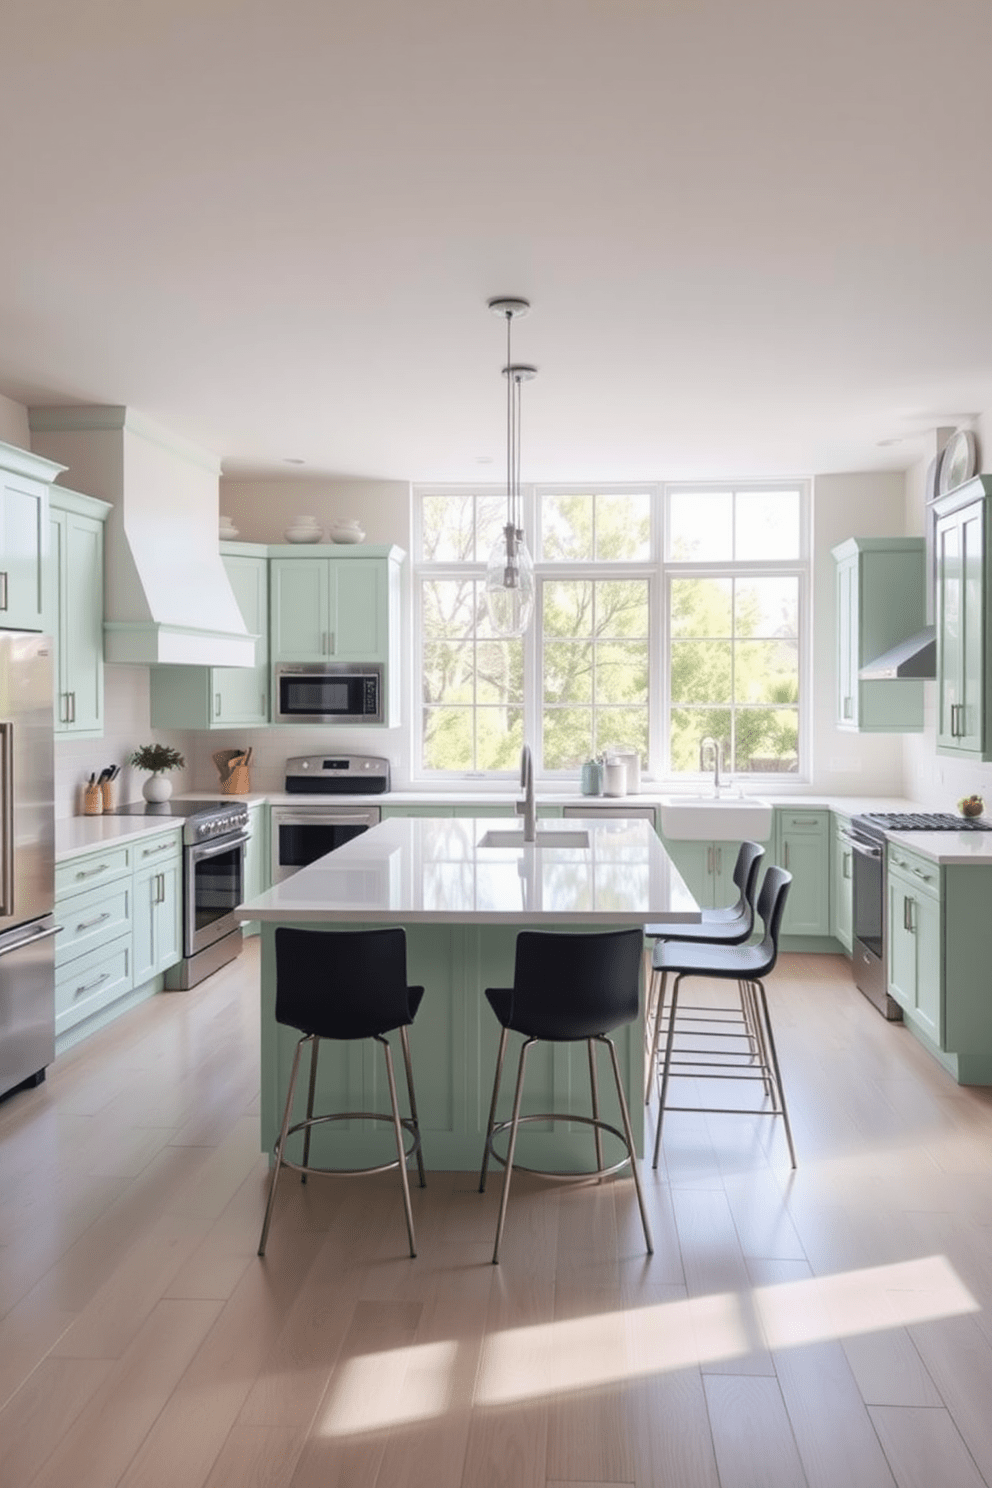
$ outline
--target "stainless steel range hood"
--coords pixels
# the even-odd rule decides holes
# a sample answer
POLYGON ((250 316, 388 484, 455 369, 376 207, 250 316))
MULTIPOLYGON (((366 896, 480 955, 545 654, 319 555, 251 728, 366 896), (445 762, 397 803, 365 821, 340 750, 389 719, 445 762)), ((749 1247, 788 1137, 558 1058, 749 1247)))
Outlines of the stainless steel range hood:
POLYGON ((66 484, 113 503, 105 533, 105 659, 110 662, 152 665, 253 666, 256 637, 248 635, 218 551, 219 462, 122 406, 37 407, 28 411, 33 450, 67 466, 66 484))
POLYGON ((934 679, 936 675, 937 648, 935 627, 928 626, 895 646, 860 669, 858 679, 867 681, 900 679, 934 679))

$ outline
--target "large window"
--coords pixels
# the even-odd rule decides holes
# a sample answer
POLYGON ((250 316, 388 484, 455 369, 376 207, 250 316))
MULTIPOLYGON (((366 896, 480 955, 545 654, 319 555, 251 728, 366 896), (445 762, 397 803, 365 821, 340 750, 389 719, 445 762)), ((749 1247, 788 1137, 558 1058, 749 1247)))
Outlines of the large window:
POLYGON ((803 664, 808 559, 806 492, 792 487, 577 490, 526 489, 525 525, 535 558, 537 601, 534 623, 523 639, 501 640, 490 628, 482 590, 486 559, 504 521, 504 493, 492 489, 418 491, 416 555, 418 732, 414 770, 429 777, 513 774, 524 742, 532 744, 540 773, 574 775, 583 761, 615 746, 637 749, 648 772, 657 777, 700 772, 700 743, 706 736, 718 740, 727 772, 758 774, 802 769, 803 664))

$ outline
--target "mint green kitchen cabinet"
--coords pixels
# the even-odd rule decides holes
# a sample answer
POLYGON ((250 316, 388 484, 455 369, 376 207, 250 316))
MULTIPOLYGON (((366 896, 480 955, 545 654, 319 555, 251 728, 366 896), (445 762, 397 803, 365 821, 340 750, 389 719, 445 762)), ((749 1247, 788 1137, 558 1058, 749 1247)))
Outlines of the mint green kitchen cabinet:
POLYGON ((263 726, 269 723, 268 564, 266 546, 223 542, 218 549, 246 630, 255 637, 255 665, 249 668, 227 667, 160 666, 151 668, 150 681, 151 723, 158 728, 224 729, 263 726))
POLYGON ((988 685, 986 657, 992 656, 992 606, 989 601, 990 590, 988 540, 989 502, 992 497, 992 476, 980 476, 935 501, 937 672, 937 751, 983 762, 992 758, 992 688, 988 685))
POLYGON ((55 685, 54 727, 57 735, 91 738, 103 737, 104 725, 103 599, 104 595, 104 525, 111 508, 110 504, 57 486, 51 488, 49 506, 50 538, 46 590, 45 629, 53 636, 55 685))
POLYGON ((923 538, 852 538, 832 549, 836 567, 837 648, 836 726, 841 730, 860 732, 919 732, 923 730, 924 706, 923 681, 910 679, 860 680, 859 669, 925 627, 925 543, 923 538))
MULTIPOLYGON (((270 886, 269 869, 268 828, 269 811, 265 802, 256 802, 248 806, 248 822, 249 840, 246 845, 244 859, 244 900, 249 901, 262 893, 270 886)), ((258 934, 259 924, 256 920, 243 923, 245 934, 258 934)))
POLYGON ((936 863, 890 842, 887 853, 888 986, 890 994, 903 1010, 904 1017, 917 1025, 938 1046, 943 1046, 943 980, 941 958, 941 870, 936 863))
POLYGON ((783 936, 828 936, 830 932, 829 853, 830 838, 829 812, 825 810, 776 809, 774 860, 793 875, 780 931, 783 936))
POLYGON ((847 835, 850 827, 849 819, 835 813, 832 817, 832 826, 830 844, 830 932, 841 944, 849 956, 852 952, 853 942, 853 848, 847 835))
POLYGON ((42 632, 46 627, 47 567, 50 540, 48 502, 50 485, 65 467, 0 442, 0 628, 42 632))
POLYGON ((701 908, 723 908, 735 903, 740 895, 732 879, 740 845, 737 841, 690 841, 663 839, 665 847, 690 891, 701 908))
POLYGON ((136 984, 148 981, 178 962, 182 953, 181 889, 182 869, 181 828, 165 836, 140 840, 134 844, 134 956, 133 975, 136 984))

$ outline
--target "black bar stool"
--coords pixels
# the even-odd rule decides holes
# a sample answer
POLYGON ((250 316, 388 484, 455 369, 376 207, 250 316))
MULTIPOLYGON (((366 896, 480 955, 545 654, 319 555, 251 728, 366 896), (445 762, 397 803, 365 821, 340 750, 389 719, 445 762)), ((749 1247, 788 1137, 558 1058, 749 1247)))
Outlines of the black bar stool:
MULTIPOLYGON (((657 962, 658 943, 673 942, 727 946, 741 944, 750 939, 754 926, 758 873, 765 850, 759 843, 744 841, 740 845, 732 878, 740 893, 734 905, 723 908, 702 908, 700 923, 647 924, 644 928, 645 936, 656 941, 652 962, 645 1030, 646 1040, 650 1029, 645 1087, 645 1104, 649 1103, 652 1078, 657 1068, 659 1043, 665 1007, 667 972, 657 962)), ((756 1052, 760 1037, 750 998, 742 985, 740 993, 740 1015, 730 1011, 715 1015, 708 1009, 682 1006, 682 1012, 698 1015, 697 1021, 715 1021, 723 1024, 725 1033, 728 1023, 741 1026, 752 1050, 756 1052)))
POLYGON ((638 1172, 631 1124, 614 1044, 606 1034, 638 1016, 643 931, 638 927, 627 931, 587 934, 522 931, 517 937, 513 988, 487 989, 485 995, 502 1027, 479 1186, 484 1192, 490 1157, 506 1166, 493 1257, 498 1264, 519 1124, 523 1122, 571 1121, 591 1125, 595 1134, 596 1169, 581 1174, 549 1173, 545 1176, 565 1179, 605 1178, 630 1162, 648 1253, 654 1250, 638 1172), (520 1114, 527 1054, 536 1042, 587 1042, 593 1117, 568 1113, 520 1114), (595 1044, 608 1046, 623 1120, 624 1132, 600 1119, 595 1044), (509 1031, 523 1034, 511 1121, 496 1122, 495 1115, 509 1031), (627 1155, 608 1168, 603 1166, 602 1133, 605 1129, 623 1142, 627 1155), (510 1136, 505 1160, 492 1148, 496 1134, 508 1129, 510 1136))
MULTIPOLYGON (((652 1166, 658 1166, 663 1121, 666 1110, 782 1116, 793 1169, 796 1158, 763 981, 773 969, 777 959, 780 926, 792 877, 786 870, 774 866, 767 869, 756 908, 765 930, 761 944, 728 946, 674 943, 658 945, 652 961, 657 969, 674 976, 662 1073, 658 1120, 652 1166), (693 976, 737 981, 746 992, 757 1025, 759 1050, 757 1059, 750 1053, 737 1059, 719 1049, 675 1049, 679 998, 682 981, 693 976), (675 1106, 667 1103, 671 1075, 685 1071, 703 1078, 755 1079, 764 1083, 766 1097, 771 1101, 771 1111, 728 1107, 675 1106)), ((696 1032, 696 1038, 720 1038, 722 1034, 696 1032)))
POLYGON ((300 1173, 304 1184, 308 1174, 364 1175, 399 1169, 411 1257, 417 1256, 407 1171, 408 1158, 416 1154, 421 1188, 426 1186, 407 1032, 421 1003, 424 988, 406 986, 406 933, 400 928, 324 932, 280 927, 275 933, 276 959, 276 1022, 300 1030, 293 1062, 258 1252, 264 1256, 279 1176, 284 1166, 300 1173), (347 1112, 313 1115, 320 1039, 351 1040, 374 1038, 384 1050, 392 1113, 347 1112), (308 1165, 312 1127, 323 1123, 358 1119, 393 1122, 398 1159, 369 1169, 334 1169, 308 1165), (400 1116, 390 1047, 385 1035, 398 1029, 403 1052, 411 1114, 407 1119, 400 1116), (290 1124, 303 1045, 310 1044, 309 1088, 305 1120, 290 1124), (304 1131, 302 1162, 296 1163, 285 1156, 287 1139, 298 1131, 304 1131), (411 1145, 404 1151, 403 1129, 412 1135, 411 1145))

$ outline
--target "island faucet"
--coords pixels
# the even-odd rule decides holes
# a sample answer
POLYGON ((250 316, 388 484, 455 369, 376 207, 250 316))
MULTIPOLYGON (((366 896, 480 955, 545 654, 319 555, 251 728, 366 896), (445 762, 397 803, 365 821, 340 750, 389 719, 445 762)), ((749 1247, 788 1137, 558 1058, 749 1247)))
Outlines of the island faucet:
POLYGON ((714 795, 718 797, 721 789, 720 770, 720 744, 713 736, 706 736, 700 740, 699 751, 699 763, 701 773, 705 768, 704 756, 707 746, 711 746, 713 751, 714 789, 714 795))
POLYGON ((516 814, 524 816, 524 843, 533 843, 536 839, 536 812, 534 788, 532 753, 530 747, 524 744, 521 754, 520 783, 525 792, 524 801, 516 803, 516 814))

